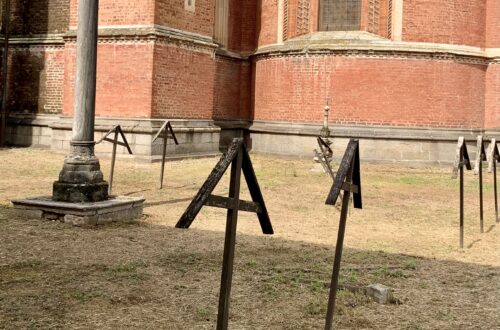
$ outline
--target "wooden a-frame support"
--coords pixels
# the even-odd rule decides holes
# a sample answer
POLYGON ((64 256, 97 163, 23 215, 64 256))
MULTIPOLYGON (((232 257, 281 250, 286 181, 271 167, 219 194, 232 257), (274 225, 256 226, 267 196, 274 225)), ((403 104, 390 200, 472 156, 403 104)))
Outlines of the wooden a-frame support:
POLYGON ((472 169, 470 160, 467 149, 466 143, 463 137, 459 137, 456 151, 455 160, 453 167, 452 178, 456 179, 459 173, 460 179, 460 202, 459 200, 460 208, 460 248, 464 248, 464 165, 468 171, 472 169))
POLYGON ((270 234, 274 233, 260 188, 248 153, 242 138, 235 138, 232 142, 227 151, 221 158, 176 225, 177 228, 189 228, 199 212, 204 205, 227 209, 227 215, 223 261, 219 300, 217 326, 217 330, 228 329, 230 295, 233 269, 238 211, 253 212, 257 214, 263 234, 270 234), (213 191, 226 171, 231 164, 229 196, 225 197, 212 195, 213 191), (251 202, 240 200, 240 190, 241 172, 243 172, 252 200, 251 202))
POLYGON ((343 247, 344 238, 350 198, 351 192, 353 195, 354 208, 362 209, 361 179, 360 174, 359 140, 351 139, 348 145, 335 178, 334 182, 325 203, 328 205, 335 205, 341 191, 344 190, 342 198, 342 206, 337 240, 332 275, 325 326, 325 330, 331 330, 333 327, 333 319, 335 308, 336 295, 337 291, 343 247))
POLYGON ((117 145, 124 146, 127 150, 129 154, 132 154, 132 151, 126 138, 122 130, 120 125, 116 125, 101 138, 96 144, 98 144, 104 141, 111 142, 113 145, 111 164, 109 182, 109 195, 113 194, 112 193, 112 187, 113 183, 114 171, 116 157, 117 145), (108 136, 114 132, 114 138, 110 139, 108 136), (118 136, 121 136, 122 141, 118 141, 118 136))
POLYGON ((175 144, 178 145, 179 143, 174 132, 172 127, 170 121, 165 121, 164 123, 155 136, 152 141, 154 143, 159 137, 163 138, 162 153, 162 160, 160 178, 160 185, 159 189, 163 189, 163 184, 164 172, 166 157, 166 153, 168 137, 168 133, 170 132, 170 134, 174 140, 175 144))

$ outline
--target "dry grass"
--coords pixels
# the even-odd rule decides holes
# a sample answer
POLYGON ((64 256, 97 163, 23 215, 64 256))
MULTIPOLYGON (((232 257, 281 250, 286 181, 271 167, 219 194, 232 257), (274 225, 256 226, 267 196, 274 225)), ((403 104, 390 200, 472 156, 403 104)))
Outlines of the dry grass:
MULTIPOLYGON (((166 188, 162 191, 157 190, 159 165, 118 160, 115 175, 115 192, 119 194, 142 195, 147 199, 144 218, 138 225, 115 225, 90 229, 73 228, 59 223, 17 218, 10 206, 9 199, 50 193, 52 181, 56 179, 62 163, 63 155, 33 149, 3 149, 0 155, 0 328, 15 329, 25 328, 104 329, 132 328, 143 329, 211 329, 215 326, 222 255, 225 211, 205 207, 189 230, 174 229, 174 225, 217 161, 216 158, 170 162, 167 167, 166 188)), ((352 210, 348 220, 341 282, 354 285, 381 283, 392 287, 401 304, 379 305, 362 296, 346 292, 340 292, 335 326, 340 329, 498 329, 500 322, 500 226, 495 223, 491 175, 486 175, 485 194, 485 234, 479 234, 477 179, 469 171, 466 178, 466 250, 458 250, 458 182, 450 179, 449 168, 412 168, 394 165, 362 164, 364 210, 352 210), (356 270, 367 265, 375 266, 367 270, 356 270)), ((242 213, 239 221, 231 309, 230 328, 237 329, 318 329, 323 327, 331 268, 339 214, 335 208, 323 204, 332 181, 324 175, 311 172, 312 162, 276 159, 253 154, 253 161, 276 233, 272 236, 262 236, 255 215, 242 213)), ((227 193, 228 177, 219 185, 217 194, 227 193)), ((109 159, 101 161, 104 173, 108 173, 109 159)))

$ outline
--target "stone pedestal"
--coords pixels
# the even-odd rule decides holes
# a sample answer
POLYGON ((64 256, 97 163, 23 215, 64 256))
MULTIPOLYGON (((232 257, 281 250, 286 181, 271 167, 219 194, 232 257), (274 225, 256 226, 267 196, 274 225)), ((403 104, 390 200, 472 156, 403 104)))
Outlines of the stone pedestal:
POLYGON ((77 226, 94 226, 114 222, 132 222, 137 220, 142 216, 143 208, 144 198, 140 197, 128 197, 124 196, 112 197, 104 201, 92 203, 74 203, 55 201, 49 196, 42 196, 23 199, 12 200, 15 209, 17 214, 30 218, 46 220, 59 221, 77 226))
POLYGON ((54 182, 52 200, 58 201, 78 203, 97 202, 108 199, 108 183, 103 180, 103 175, 100 169, 100 165, 98 160, 94 154, 94 142, 73 142, 71 144, 71 152, 65 159, 63 167, 59 175, 59 180, 54 182))

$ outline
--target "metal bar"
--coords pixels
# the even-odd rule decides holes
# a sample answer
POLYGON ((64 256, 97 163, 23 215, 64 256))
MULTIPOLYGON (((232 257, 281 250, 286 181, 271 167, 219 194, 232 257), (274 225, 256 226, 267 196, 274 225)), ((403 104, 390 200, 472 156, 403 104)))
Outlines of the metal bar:
MULTIPOLYGON (((210 195, 206 201, 204 205, 213 207, 229 209, 234 207, 234 201, 232 198, 222 197, 223 196, 210 195)), ((252 202, 241 200, 239 202, 239 210, 241 211, 257 213, 262 213, 262 208, 260 204, 256 202, 252 202)))
POLYGON ((163 148, 162 155, 161 173, 160 176, 160 189, 164 188, 163 187, 163 183, 164 173, 166 154, 167 142, 167 132, 165 129, 164 134, 163 148))
POLYGON ((480 211, 480 233, 484 233, 484 227, 483 208, 483 187, 482 168, 482 159, 480 159, 479 164, 479 191, 480 211))
POLYGON ((113 180, 115 163, 116 157, 117 146, 118 134, 118 130, 115 130, 113 145, 112 155, 111 164, 110 174, 109 183, 109 193, 111 196, 112 190, 113 180))
POLYGON ((2 73, 2 98, 0 114, 0 147, 4 147, 6 140, 6 130, 7 110, 8 88, 8 55, 10 32, 10 0, 6 0, 6 6, 4 16, 4 45, 3 50, 2 73))
POLYGON ((243 156, 243 145, 239 149, 237 157, 232 161, 230 185, 229 190, 229 197, 234 200, 233 208, 227 210, 227 216, 224 251, 223 263, 219 301, 217 324, 217 330, 224 330, 228 329, 229 308, 230 302, 230 295, 232 280, 234 256, 237 223, 239 204, 240 187, 243 156))
MULTIPOLYGON (((325 330, 329 330, 333 329, 333 319, 335 308, 336 296, 338 285, 343 247, 347 217, 349 208, 350 192, 345 190, 342 200, 342 206, 337 241, 335 251, 335 255, 331 282, 325 326, 325 330)), ((346 179, 347 182, 351 182, 354 168, 353 164, 354 162, 354 158, 351 162, 351 167, 348 172, 346 179)))
POLYGON ((459 166, 460 184, 460 248, 463 249, 464 245, 464 166, 463 162, 464 158, 463 151, 463 146, 460 150, 460 162, 459 166))

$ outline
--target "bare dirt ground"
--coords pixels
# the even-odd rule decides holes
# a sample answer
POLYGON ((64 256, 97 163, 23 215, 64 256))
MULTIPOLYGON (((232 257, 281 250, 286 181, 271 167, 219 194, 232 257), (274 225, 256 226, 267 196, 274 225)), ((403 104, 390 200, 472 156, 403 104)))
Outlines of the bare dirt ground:
MULTIPOLYGON (((114 193, 146 197, 145 217, 137 224, 104 226, 93 229, 74 228, 61 223, 17 218, 10 204, 10 199, 38 195, 48 195, 62 165, 63 155, 34 149, 2 149, 0 155, 0 328, 13 329, 47 328, 56 329, 215 329, 224 234, 225 210, 204 207, 190 230, 174 229, 175 224, 217 161, 213 158, 169 162, 166 169, 166 185, 162 191, 157 189, 160 165, 117 160, 114 193)), ((458 181, 450 179, 450 168, 362 164, 364 210, 351 210, 347 225, 341 283, 358 286, 379 283, 392 287, 400 304, 380 305, 359 294, 343 291, 339 292, 335 322, 337 329, 500 329, 500 224, 496 223, 493 200, 492 175, 485 174, 485 234, 479 234, 478 180, 470 171, 466 175, 466 249, 458 249, 458 181)), ((319 329, 323 327, 334 252, 339 214, 337 209, 323 204, 332 182, 326 175, 311 172, 312 161, 275 159, 269 156, 251 155, 276 234, 272 236, 262 236, 255 214, 240 213, 231 305, 230 329, 319 329)), ((227 194, 228 180, 227 175, 216 190, 218 194, 227 194)), ((100 159, 106 177, 109 170, 109 159, 100 159)))

